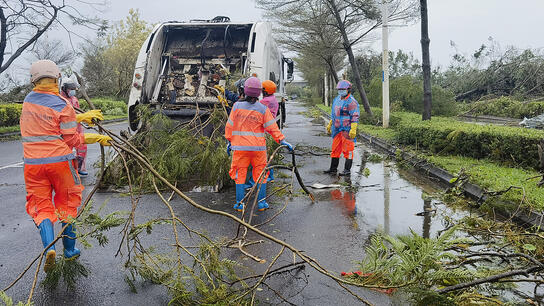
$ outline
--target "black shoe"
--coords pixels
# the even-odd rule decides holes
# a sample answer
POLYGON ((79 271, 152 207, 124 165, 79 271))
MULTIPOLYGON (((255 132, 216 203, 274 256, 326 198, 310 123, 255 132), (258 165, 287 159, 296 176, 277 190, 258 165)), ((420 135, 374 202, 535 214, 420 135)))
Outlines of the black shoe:
POLYGON ((343 176, 350 176, 351 173, 350 170, 351 169, 353 160, 351 159, 346 159, 345 163, 345 167, 343 172, 338 175, 343 176))
POLYGON ((329 169, 325 171, 322 171, 326 174, 330 174, 333 175, 337 173, 337 170, 339 162, 339 158, 331 158, 331 164, 329 169))

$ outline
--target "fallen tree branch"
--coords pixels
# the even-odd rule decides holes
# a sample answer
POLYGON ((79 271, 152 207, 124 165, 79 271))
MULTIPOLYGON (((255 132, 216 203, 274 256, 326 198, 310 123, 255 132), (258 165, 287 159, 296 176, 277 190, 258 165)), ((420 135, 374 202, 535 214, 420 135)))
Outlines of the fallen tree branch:
POLYGON ((544 268, 540 266, 532 266, 528 268, 520 270, 514 270, 507 272, 487 277, 478 279, 470 282, 461 283, 456 285, 449 286, 435 291, 440 294, 441 294, 478 285, 486 283, 496 282, 501 279, 505 278, 519 275, 523 275, 527 276, 529 274, 539 271, 544 270, 544 268))

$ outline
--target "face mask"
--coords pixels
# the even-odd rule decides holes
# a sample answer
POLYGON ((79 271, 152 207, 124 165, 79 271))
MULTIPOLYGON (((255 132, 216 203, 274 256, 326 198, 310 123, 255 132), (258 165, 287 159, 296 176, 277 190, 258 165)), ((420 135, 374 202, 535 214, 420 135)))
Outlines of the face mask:
POLYGON ((344 97, 348 95, 348 91, 345 89, 340 89, 342 90, 338 90, 338 92, 340 96, 344 97))
POLYGON ((72 97, 76 95, 76 91, 74 90, 69 90, 68 95, 70 97, 72 97))

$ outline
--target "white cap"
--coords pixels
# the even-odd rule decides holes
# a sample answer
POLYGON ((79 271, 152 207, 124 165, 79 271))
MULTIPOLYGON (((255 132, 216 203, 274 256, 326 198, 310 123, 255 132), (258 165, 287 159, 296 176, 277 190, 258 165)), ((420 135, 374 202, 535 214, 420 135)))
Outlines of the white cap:
POLYGON ((39 80, 39 79, 47 77, 57 79, 61 76, 60 70, 54 62, 50 60, 41 60, 34 62, 31 66, 30 70, 31 78, 31 82, 33 83, 39 80))

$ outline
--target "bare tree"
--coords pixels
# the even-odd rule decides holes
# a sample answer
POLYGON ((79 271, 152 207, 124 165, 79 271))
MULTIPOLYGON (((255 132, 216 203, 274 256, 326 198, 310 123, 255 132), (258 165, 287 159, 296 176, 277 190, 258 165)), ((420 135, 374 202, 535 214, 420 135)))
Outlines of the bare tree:
POLYGON ((266 17, 276 23, 277 41, 283 46, 290 50, 299 53, 299 56, 310 57, 326 65, 329 73, 337 83, 339 78, 337 72, 341 67, 344 56, 341 41, 335 30, 331 25, 333 21, 327 7, 322 1, 317 0, 306 0, 295 2, 283 2, 278 4, 278 1, 268 0, 258 0, 257 3, 264 9, 266 17))
POLYGON ((421 18, 421 35, 422 57, 423 81, 424 92, 423 101, 424 107, 422 116, 422 120, 430 120, 431 118, 432 97, 431 86, 431 75, 430 62, 429 47, 430 41, 428 33, 427 0, 420 0, 421 18))
POLYGON ((30 51, 32 61, 37 60, 45 59, 49 59, 56 63, 59 67, 70 66, 74 62, 76 54, 74 51, 65 48, 63 42, 56 39, 50 40, 44 37, 40 40, 36 42, 30 51))
MULTIPOLYGON (((382 24, 381 15, 375 0, 325 0, 336 22, 335 26, 342 39, 343 46, 348 56, 349 62, 354 74, 355 84, 362 100, 363 107, 368 114, 373 115, 363 86, 359 70, 353 51, 354 46, 360 42, 382 24)), ((389 7, 389 23, 402 22, 415 18, 415 11, 412 0, 390 0, 387 4, 389 7)))
POLYGON ((63 28, 69 35, 78 35, 76 31, 72 30, 73 25, 99 30, 107 26, 105 22, 97 18, 92 18, 80 12, 85 7, 89 7, 93 9, 97 9, 103 6, 106 2, 92 2, 80 0, 73 0, 69 5, 66 0, 0 0, 0 74, 6 70, 9 66, 29 48, 37 42, 47 30, 55 26, 63 28), (67 25, 68 21, 72 24, 67 25))
MULTIPOLYGON (((289 0, 257 0, 258 4, 269 12, 267 16, 273 16, 272 20, 278 22, 281 28, 287 28, 287 32, 296 34, 289 36, 280 35, 289 41, 283 43, 287 46, 294 47, 306 46, 311 43, 311 51, 319 53, 327 64, 334 63, 327 52, 338 52, 338 48, 345 51, 347 55, 354 74, 356 88, 361 97, 363 106, 367 113, 372 114, 361 79, 355 58, 353 49, 364 40, 368 38, 370 33, 381 25, 381 18, 380 11, 375 0, 301 0, 297 1, 289 0)), ((414 5, 415 0, 389 0, 390 12, 389 21, 394 22, 402 22, 417 17, 417 5, 414 5)))

